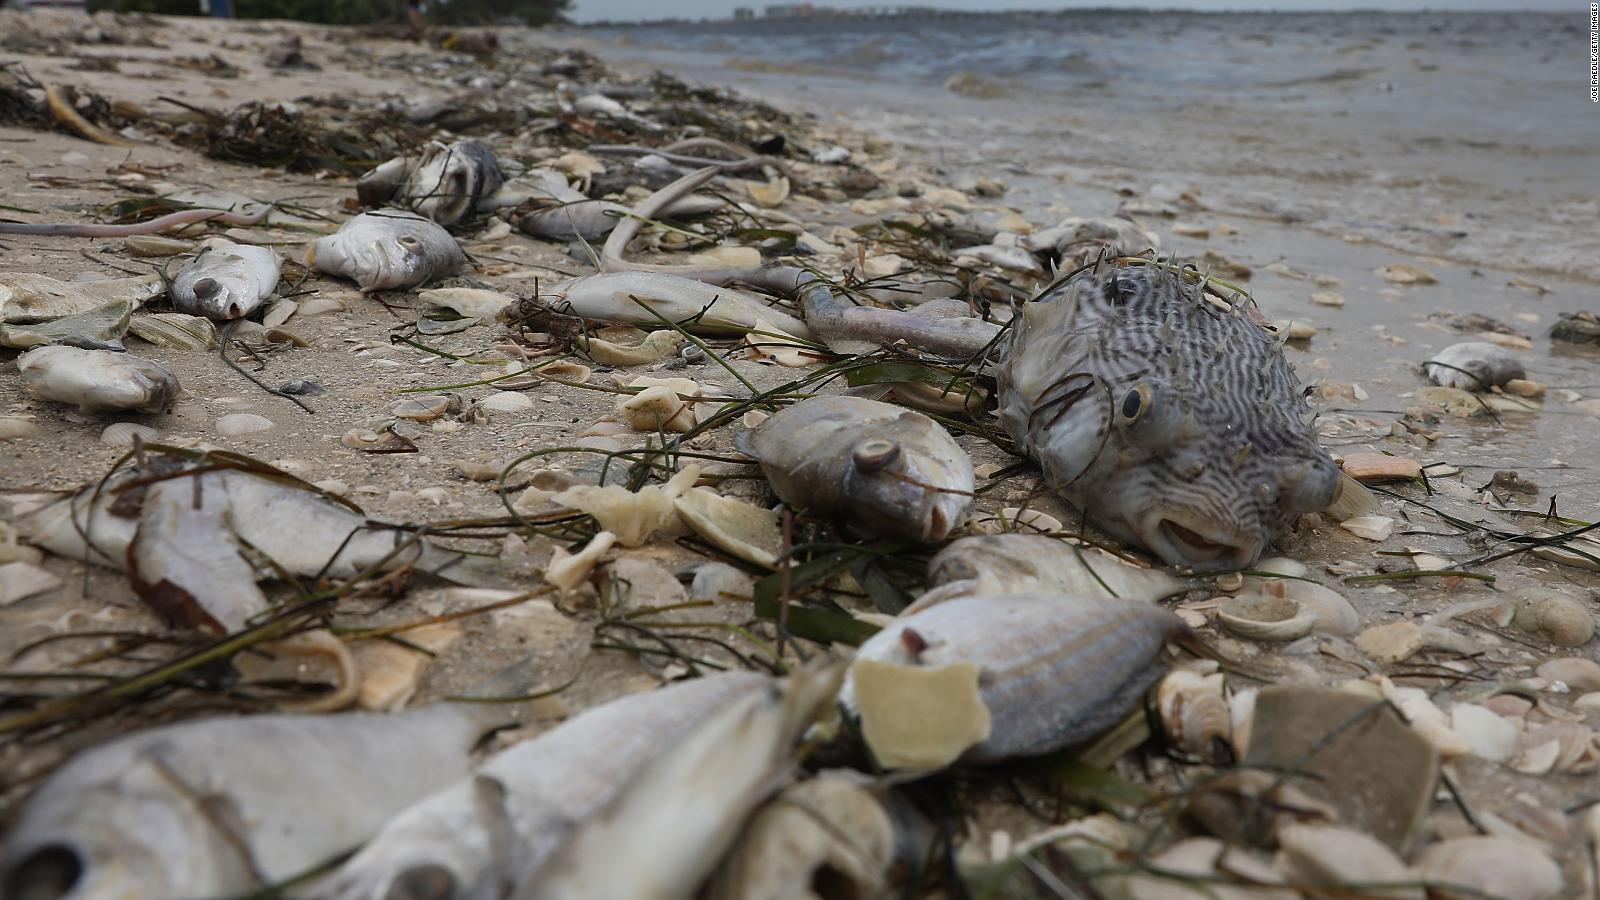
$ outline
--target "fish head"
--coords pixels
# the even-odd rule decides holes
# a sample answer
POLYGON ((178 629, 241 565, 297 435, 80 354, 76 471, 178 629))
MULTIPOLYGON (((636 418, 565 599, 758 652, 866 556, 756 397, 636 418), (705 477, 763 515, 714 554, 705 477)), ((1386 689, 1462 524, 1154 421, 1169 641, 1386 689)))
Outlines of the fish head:
POLYGON ((237 296, 237 287, 214 277, 207 276, 196 279, 189 287, 194 299, 194 306, 210 319, 226 321, 241 318, 253 307, 251 300, 237 296))
POLYGON ((942 540, 955 527, 971 498, 970 475, 963 484, 956 462, 929 452, 916 441, 874 435, 857 442, 850 448, 850 465, 845 477, 845 491, 855 507, 851 517, 873 533, 928 542, 942 540))
MULTIPOLYGON (((431 270, 426 242, 410 228, 390 226, 383 222, 362 222, 371 227, 353 227, 349 222, 344 230, 313 242, 305 263, 322 271, 350 278, 365 292, 419 283, 431 270)), ((366 214, 351 222, 356 223, 369 216, 375 219, 392 218, 405 223, 410 214, 386 213, 366 214)))
POLYGON ((1092 511, 1098 521, 1119 537, 1143 544, 1167 562, 1199 572, 1247 569, 1271 542, 1304 513, 1320 511, 1331 502, 1337 486, 1338 469, 1300 421, 1267 411, 1261 416, 1239 416, 1233 405, 1208 402, 1196 390, 1182 391, 1160 378, 1144 377, 1112 393, 1110 464, 1097 471, 1092 511))

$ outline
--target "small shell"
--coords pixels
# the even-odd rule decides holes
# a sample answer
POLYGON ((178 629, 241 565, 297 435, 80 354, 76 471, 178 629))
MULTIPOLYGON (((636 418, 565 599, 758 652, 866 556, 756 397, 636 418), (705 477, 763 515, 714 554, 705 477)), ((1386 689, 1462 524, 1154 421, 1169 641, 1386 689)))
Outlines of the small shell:
POLYGON ((1359 615, 1351 603, 1341 594, 1321 584, 1298 579, 1305 577, 1303 572, 1284 572, 1295 577, 1282 579, 1251 577, 1246 582, 1246 592, 1287 598, 1296 602, 1304 609, 1314 614, 1316 621, 1313 630, 1322 633, 1344 636, 1354 635, 1360 627, 1359 615))
POLYGON ((458 411, 462 406, 458 395, 422 395, 400 400, 391 405, 389 409, 390 414, 396 417, 421 422, 430 421, 452 412, 458 411))
POLYGON ((102 444, 115 447, 126 447, 134 445, 136 438, 146 443, 155 442, 159 437, 159 431, 151 427, 129 422, 115 422, 105 427, 102 431, 99 439, 102 444))
POLYGON ((789 196, 791 188, 789 179, 783 175, 769 182, 745 182, 744 187, 747 193, 756 205, 770 209, 779 207, 789 196))
POLYGON ((1576 692, 1591 692, 1600 691, 1600 664, 1590 659, 1577 657, 1570 657, 1550 660, 1540 665, 1535 673, 1550 682, 1562 682, 1576 692))
POLYGON ((1515 751, 1518 735, 1516 726, 1487 708, 1471 703, 1457 703, 1451 709, 1451 729, 1471 746, 1473 755, 1495 762, 1503 762, 1509 759, 1515 751))
POLYGON ((1430 895, 1446 900, 1464 900, 1468 897, 1492 896, 1504 900, 1552 900, 1561 894, 1563 882, 1560 868, 1530 842, 1498 837, 1462 837, 1451 839, 1427 848, 1416 862, 1417 873, 1430 884, 1430 895), (1446 884, 1468 889, 1472 893, 1458 893, 1447 890, 1446 884))
POLYGON ((1432 284, 1437 282, 1437 278, 1429 272, 1411 264, 1403 263, 1392 263, 1376 270, 1376 272, 1387 281, 1397 284, 1432 284))
POLYGON ((240 436, 260 433, 272 430, 276 425, 269 419, 260 415, 245 413, 237 413, 221 417, 215 424, 215 428, 218 433, 225 436, 240 436))
POLYGON ((20 416, 0 416, 0 440, 15 440, 32 436, 40 431, 38 425, 29 418, 20 416))
POLYGON ((494 413, 519 414, 525 414, 531 411, 535 405, 532 399, 521 393, 513 391, 500 391, 492 394, 476 402, 479 407, 494 413))
POLYGON ((154 313, 134 317, 129 324, 129 331, 148 342, 160 347, 194 351, 207 351, 217 349, 219 338, 215 324, 207 318, 180 313, 154 313))
POLYGON ((269 305, 263 315, 262 324, 269 328, 275 328, 284 324, 295 315, 299 307, 298 302, 290 299, 278 299, 269 305))
POLYGON ((1212 764, 1225 764, 1234 760, 1231 719, 1227 701, 1223 695, 1224 677, 1221 673, 1204 675, 1189 669, 1180 669, 1167 674, 1156 690, 1156 708, 1164 731, 1170 743, 1182 750, 1212 764))
POLYGON ((1535 588, 1513 592, 1514 611, 1511 624, 1523 631, 1540 636, 1553 643, 1564 646, 1582 646, 1594 638, 1596 627, 1594 616, 1585 605, 1571 598, 1553 591, 1535 588))
POLYGON ((362 709, 387 712, 402 709, 415 696, 422 672, 433 658, 456 642, 462 634, 462 627, 452 622, 442 622, 405 630, 405 644, 380 640, 370 640, 359 643, 352 651, 362 677, 356 705, 362 709))
POLYGON ((1151 866, 1165 872, 1198 876, 1206 880, 1194 884, 1168 877, 1140 874, 1127 881, 1128 893, 1133 900, 1197 900, 1206 896, 1219 900, 1298 900, 1300 894, 1287 888, 1270 887, 1283 882, 1283 877, 1263 862, 1236 847, 1230 847, 1212 838, 1196 837, 1179 841, 1150 859, 1151 866))
MULTIPOLYGON (((1280 848, 1279 867, 1296 883, 1335 887, 1404 882, 1417 880, 1402 860, 1388 847, 1371 836, 1359 831, 1334 825, 1291 823, 1278 830, 1277 837, 1280 848)), ((1379 890, 1363 889, 1358 892, 1367 897, 1422 900, 1426 892, 1420 887, 1379 890)))
POLYGON ((573 591, 586 581, 601 557, 615 544, 616 535, 603 531, 595 535, 584 548, 575 554, 570 553, 563 547, 557 547, 544 572, 545 580, 565 592, 573 591))
POLYGON ((448 309, 464 317, 493 320, 502 310, 516 302, 516 298, 500 292, 473 288, 455 287, 419 291, 417 295, 427 307, 438 309, 448 309))
POLYGON ((646 333, 640 332, 638 338, 632 342, 608 340, 599 337, 581 338, 575 343, 577 349, 598 364, 623 367, 652 364, 667 358, 674 354, 683 340, 682 334, 672 330, 662 330, 646 333))
POLYGON ((1263 594, 1241 594, 1224 601, 1217 611, 1217 619, 1225 628, 1242 637, 1264 641, 1292 641, 1309 634, 1317 622, 1317 615, 1294 599, 1263 594))
POLYGON ((1416 623, 1409 621, 1397 621, 1367 628, 1353 640, 1356 648, 1381 664, 1394 664, 1402 661, 1421 649, 1424 640, 1422 630, 1416 623))
POLYGON ((189 252, 194 249, 194 242, 155 235, 133 235, 124 239, 124 248, 132 255, 138 257, 168 257, 189 252))
POLYGON ((1381 542, 1392 535, 1395 527, 1393 518, 1383 516, 1359 516, 1354 518, 1347 519, 1340 523, 1340 527, 1358 536, 1369 540, 1381 542))
POLYGON ((1594 771, 1600 751, 1596 746, 1594 731, 1579 723, 1557 722, 1531 728, 1520 737, 1518 744, 1520 750, 1510 764, 1517 770, 1529 774, 1543 775, 1550 772, 1585 773, 1594 771))
POLYGON ((616 408, 634 431, 680 433, 688 432, 698 424, 696 405, 681 399, 680 395, 694 397, 702 395, 699 386, 687 379, 636 379, 634 386, 644 386, 644 390, 620 401, 616 408), (682 383, 667 385, 639 385, 640 381, 669 381, 682 383))
POLYGON ((778 513, 731 498, 722 497, 709 489, 697 489, 686 492, 675 501, 676 511, 695 532, 711 544, 742 560, 770 568, 775 566, 783 545, 778 513))

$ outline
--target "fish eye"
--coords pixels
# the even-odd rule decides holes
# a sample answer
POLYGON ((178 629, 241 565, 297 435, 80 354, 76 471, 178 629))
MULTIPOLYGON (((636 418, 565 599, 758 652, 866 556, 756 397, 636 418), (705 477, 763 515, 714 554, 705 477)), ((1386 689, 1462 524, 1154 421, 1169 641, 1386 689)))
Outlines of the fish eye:
POLYGON ((455 877, 449 869, 437 864, 430 863, 410 867, 401 873, 394 881, 385 895, 385 900, 449 900, 455 895, 456 889, 455 877))
POLYGON ((900 448, 898 444, 886 439, 877 438, 864 441, 856 446, 852 452, 852 459, 856 468, 863 472, 872 472, 882 470, 894 462, 900 456, 900 448))
POLYGON ((421 249, 421 241, 413 235, 402 235, 396 240, 400 245, 408 250, 417 251, 421 249))
POLYGON ((69 894, 83 876, 84 865, 80 855, 66 845, 53 844, 38 848, 7 874, 3 882, 4 896, 25 900, 56 900, 69 894))
POLYGON ((214 278, 206 277, 196 281, 193 286, 193 292, 198 299, 207 300, 212 299, 219 295, 222 289, 222 284, 214 278))
POLYGON ((1138 421, 1148 410, 1151 404, 1151 390, 1148 384, 1141 383, 1136 385, 1125 394, 1118 406, 1118 411, 1124 424, 1132 424, 1138 421))

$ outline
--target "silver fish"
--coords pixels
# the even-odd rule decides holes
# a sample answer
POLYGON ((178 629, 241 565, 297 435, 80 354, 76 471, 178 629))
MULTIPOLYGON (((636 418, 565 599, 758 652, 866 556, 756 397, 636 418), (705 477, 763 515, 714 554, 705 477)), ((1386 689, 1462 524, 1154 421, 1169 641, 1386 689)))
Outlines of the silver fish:
POLYGON ((964 537, 951 543, 929 560, 927 571, 928 590, 901 614, 907 615, 955 597, 983 595, 1057 593, 1087 599, 1154 601, 1183 590, 1184 584, 1160 569, 1141 568, 1095 548, 1075 545, 1046 535, 1010 533, 964 537))
POLYGON ((458 271, 466 262, 464 254, 453 237, 436 223, 410 212, 386 210, 361 214, 349 220, 334 234, 318 239, 308 249, 306 263, 320 272, 353 279, 363 293, 379 290, 409 288, 458 271))
POLYGON ((735 838, 745 819, 770 792, 778 788, 794 760, 794 742, 838 690, 838 668, 801 669, 786 680, 740 696, 656 758, 625 785, 612 805, 579 825, 572 837, 511 896, 518 900, 689 900, 735 838))
POLYGON ((1527 377, 1522 361, 1507 349, 1487 342, 1474 341, 1454 344, 1433 355, 1423 366, 1423 372, 1431 381, 1441 386, 1480 391, 1503 385, 1510 380, 1527 377))
POLYGON ((774 330, 801 338, 809 338, 811 333, 804 322, 763 302, 757 295, 730 288, 713 286, 684 277, 652 272, 624 271, 581 276, 555 285, 544 299, 553 306, 569 306, 572 313, 588 318, 657 326, 662 322, 652 311, 697 332, 747 332, 751 330, 774 330))
MULTIPOLYGON (((31 543, 58 555, 121 570, 129 567, 130 547, 138 550, 134 573, 145 572, 145 582, 160 584, 151 574, 182 563, 176 559, 158 564, 150 553, 171 552, 210 554, 238 553, 233 541, 249 546, 288 572, 305 576, 351 577, 374 566, 389 570, 409 564, 449 580, 470 580, 460 555, 437 548, 422 540, 408 546, 409 536, 394 526, 373 521, 306 488, 248 471, 224 470, 204 477, 198 486, 203 504, 193 507, 197 474, 185 474, 195 463, 162 454, 147 454, 147 469, 121 469, 100 486, 98 482, 21 514, 16 522, 31 543), (225 523, 225 532, 213 534, 202 547, 182 544, 181 534, 204 534, 207 526, 184 520, 164 499, 165 491, 152 494, 131 485, 152 474, 173 484, 173 499, 190 498, 190 513, 207 523, 225 523)), ((195 559, 191 577, 173 585, 213 583, 221 574, 202 567, 217 564, 195 559)))
POLYGON ((895 620, 860 646, 839 699, 848 715, 863 716, 856 683, 855 666, 866 660, 932 669, 966 663, 977 666, 977 689, 990 723, 986 734, 960 757, 968 763, 982 763, 1041 754, 1090 739, 1123 718, 1166 670, 1160 656, 1166 641, 1187 631, 1180 618, 1161 607, 1144 603, 1078 599, 1062 594, 965 597, 949 600, 895 620))
POLYGON ((206 242, 196 256, 184 264, 174 280, 171 291, 174 307, 181 312, 221 321, 243 318, 251 314, 276 291, 281 268, 280 260, 272 248, 239 244, 226 239, 215 238, 206 242))
POLYGON ((85 282, 66 282, 46 276, 28 273, 0 272, 0 321, 11 323, 41 322, 86 313, 116 301, 125 301, 135 308, 160 296, 166 289, 165 283, 159 274, 85 282))
POLYGON ((569 837, 572 828, 605 807, 639 769, 726 706, 771 684, 770 679, 754 673, 736 672, 709 676, 626 697, 589 709, 545 734, 500 752, 467 778, 401 812, 312 895, 343 900, 380 900, 400 896, 455 900, 495 900, 533 871, 569 837))
POLYGON ((295 875, 365 840, 401 809, 469 774, 472 748, 484 732, 507 719, 505 712, 491 704, 436 704, 397 714, 261 715, 207 719, 146 730, 79 753, 64 764, 30 796, 7 840, 0 879, 6 897, 94 900, 236 896, 295 875))
POLYGON ((77 405, 85 414, 105 411, 163 412, 177 395, 179 384, 175 375, 159 363, 129 354, 62 346, 44 346, 28 351, 17 359, 23 387, 33 398, 77 405))
POLYGON ((364 205, 373 206, 391 203, 410 209, 441 225, 454 225, 468 218, 490 197, 500 190, 506 179, 497 158, 488 147, 478 141, 468 140, 448 144, 434 141, 417 157, 397 157, 363 175, 357 185, 358 197, 364 205))
POLYGON ((759 460, 775 494, 791 506, 821 515, 837 517, 853 530, 879 537, 934 541, 944 538, 958 522, 972 498, 975 481, 971 460, 940 425, 922 414, 882 402, 846 396, 815 396, 780 411, 749 434, 749 453, 759 460))
POLYGON ((1021 450, 1040 463, 1048 486, 1076 504, 1111 535, 1149 549, 1169 563, 1206 571, 1246 568, 1303 513, 1323 510, 1334 497, 1339 471, 1311 432, 1313 416, 1278 341, 1252 318, 1253 308, 1205 296, 1192 269, 1181 276, 1161 265, 1104 265, 1078 275, 1023 307, 998 374, 999 419, 1021 450))

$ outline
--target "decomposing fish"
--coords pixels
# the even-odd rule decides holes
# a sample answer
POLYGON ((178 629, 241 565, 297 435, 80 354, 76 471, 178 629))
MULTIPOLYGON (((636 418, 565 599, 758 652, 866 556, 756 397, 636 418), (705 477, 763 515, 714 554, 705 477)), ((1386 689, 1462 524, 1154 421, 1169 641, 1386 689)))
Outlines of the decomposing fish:
POLYGON ((625 697, 587 710, 547 733, 498 753, 471 775, 400 813, 313 894, 345 900, 384 900, 398 896, 431 897, 440 900, 495 900, 535 870, 567 839, 573 826, 605 807, 637 771, 728 705, 771 685, 771 679, 755 673, 731 672, 692 680, 625 697), (417 889, 428 884, 432 893, 417 889))
POLYGON ((800 338, 809 338, 811 333, 803 321, 767 305, 759 296, 731 288, 710 286, 697 280, 652 272, 625 271, 583 276, 555 285, 544 299, 552 305, 566 304, 576 314, 586 318, 645 325, 662 325, 655 313, 692 331, 729 332, 774 331, 800 338))
POLYGON ((447 144, 437 141, 431 143, 417 156, 395 158, 363 175, 357 185, 358 198, 368 207, 391 203, 407 208, 441 225, 454 225, 471 216, 485 200, 501 189, 505 176, 495 155, 487 146, 474 139, 447 144))
POLYGON ((182 611, 185 622, 204 624, 203 615, 231 628, 233 614, 205 604, 229 601, 211 598, 205 586, 234 582, 225 567, 246 545, 281 571, 308 577, 351 577, 373 568, 387 571, 409 565, 446 579, 467 580, 474 578, 457 554, 436 547, 393 526, 370 520, 276 470, 232 468, 206 473, 202 462, 169 453, 147 452, 143 468, 123 468, 106 479, 21 514, 17 522, 32 544, 62 556, 127 571, 161 598, 156 607, 182 611), (151 479, 172 485, 152 492, 151 479))
POLYGON ((517 900, 615 900, 688 900, 738 834, 746 816, 781 783, 793 761, 795 741, 837 692, 840 670, 833 666, 799 670, 787 679, 739 696, 628 780, 609 807, 579 825, 569 840, 512 895, 517 900))
POLYGON ((239 244, 223 238, 215 238, 205 242, 198 254, 183 265, 173 282, 171 293, 174 307, 181 312, 221 321, 244 318, 252 313, 276 290, 282 263, 270 247, 239 244))
POLYGON ((1200 274, 1148 261, 1142 264, 1104 264, 1083 272, 1023 307, 998 373, 999 419, 1021 450, 1040 463, 1048 486, 1085 510, 1094 521, 1116 537, 1150 549, 1168 563, 1205 571, 1246 568, 1302 514, 1327 508, 1338 485, 1338 469, 1312 433, 1313 416, 1279 342, 1252 318, 1253 308, 1206 295, 1200 274))
POLYGON ((1092 262, 1103 254, 1109 257, 1139 254, 1160 248, 1159 236, 1129 220, 1120 218, 1094 219, 1071 217, 1052 227, 1038 230, 1022 238, 1022 248, 1041 254, 1054 254, 1058 262, 1057 269, 1067 271, 1092 262))
POLYGON ((748 452, 759 461, 775 494, 793 507, 842 520, 849 529, 878 537, 933 541, 943 539, 958 522, 972 499, 975 482, 971 459, 938 423, 920 413, 877 401, 845 396, 814 396, 778 412, 750 433, 748 452))
POLYGON ((845 712, 859 721, 864 738, 880 764, 893 768, 936 768, 958 759, 975 764, 1040 754, 1090 739, 1125 716, 1166 669, 1160 655, 1167 641, 1187 631, 1181 619, 1158 605, 1047 594, 955 598, 896 619, 860 646, 839 699, 845 712))
POLYGON ((1437 385, 1459 389, 1483 391, 1493 387, 1502 386, 1513 379, 1525 378, 1526 374, 1523 364, 1512 352, 1495 344, 1481 341, 1456 343, 1433 355, 1423 366, 1423 373, 1437 385))
POLYGON ((0 321, 8 323, 35 323, 84 314, 117 301, 124 301, 136 308, 161 295, 167 287, 159 274, 83 282, 67 282, 46 276, 27 273, 8 272, 0 274, 0 321))
POLYGON ((1162 570, 1140 567, 1103 551, 1043 535, 1020 533, 967 536, 951 543, 928 561, 927 591, 902 613, 908 614, 956 597, 1009 594, 1060 593, 1084 599, 1117 599, 1152 602, 1182 590, 1184 584, 1162 570))
POLYGON ((399 810, 469 774, 472 748, 485 732, 511 718, 503 708, 488 703, 441 703, 401 713, 318 715, 267 714, 206 719, 150 729, 80 752, 55 772, 26 802, 8 838, 0 871, 0 892, 8 897, 95 900, 130 897, 235 897, 298 874, 363 842, 399 810))
POLYGON ((316 240, 307 251, 306 264, 324 273, 351 278, 365 294, 376 290, 409 288, 457 271, 466 263, 463 252, 453 237, 436 223, 410 212, 386 210, 361 214, 347 221, 336 233, 316 240))
POLYGON ((620 219, 628 213, 628 208, 611 201, 585 198, 538 209, 520 215, 517 220, 517 227, 529 236, 568 241, 579 239, 590 241, 599 239, 614 229, 620 219))
POLYGON ((121 340, 129 329, 132 319, 133 304, 126 299, 119 299, 79 314, 33 322, 16 322, 0 320, 0 346, 23 349, 52 344, 66 345, 83 349, 124 350, 121 340))
POLYGON ((64 346, 45 346, 29 350, 17 359, 23 387, 33 398, 75 404, 85 413, 112 411, 163 412, 176 396, 179 386, 176 376, 158 363, 129 354, 64 346))

